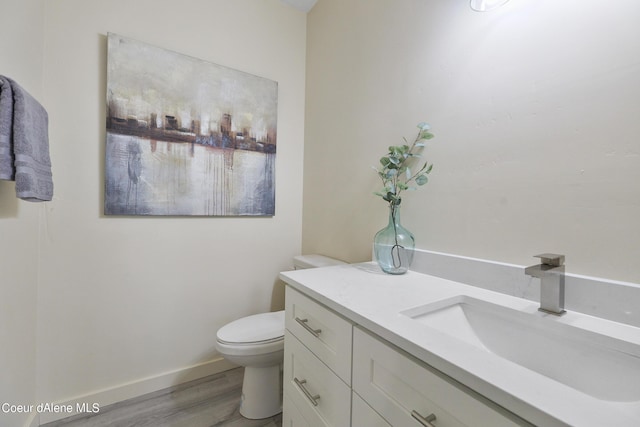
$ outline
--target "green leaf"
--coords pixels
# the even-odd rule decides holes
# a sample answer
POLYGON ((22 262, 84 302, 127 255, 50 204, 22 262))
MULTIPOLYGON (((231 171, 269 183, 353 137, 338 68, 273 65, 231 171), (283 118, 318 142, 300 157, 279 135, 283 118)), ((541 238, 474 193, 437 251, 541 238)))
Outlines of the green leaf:
POLYGON ((419 129, 417 138, 410 143, 406 138, 402 137, 404 145, 392 145, 388 146, 388 154, 380 159, 380 163, 381 167, 373 168, 378 174, 384 186, 383 190, 373 193, 377 196, 381 197, 393 206, 398 206, 401 201, 399 194, 405 190, 415 190, 420 186, 424 185, 429 181, 427 176, 431 171, 434 166, 425 161, 420 160, 421 167, 418 170, 418 163, 410 159, 417 158, 422 158, 423 149, 426 145, 426 141, 435 137, 430 131, 431 127, 427 122, 422 122, 417 125, 419 129))

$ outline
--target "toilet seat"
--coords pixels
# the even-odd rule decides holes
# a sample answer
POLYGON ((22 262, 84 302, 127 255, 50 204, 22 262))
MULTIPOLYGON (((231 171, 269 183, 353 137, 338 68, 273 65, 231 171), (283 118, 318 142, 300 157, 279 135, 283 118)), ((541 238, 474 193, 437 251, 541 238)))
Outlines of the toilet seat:
POLYGON ((263 313, 242 318, 234 321, 219 329, 217 333, 217 347, 220 352, 224 354, 238 356, 255 356, 282 351, 284 347, 284 311, 263 313))
POLYGON ((266 344, 275 341, 282 340, 284 335, 284 311, 262 313, 245 317, 234 321, 220 328, 217 333, 217 341, 222 343, 239 345, 252 344, 266 344))
POLYGON ((216 346, 217 350, 222 354, 228 356, 235 356, 252 357, 275 353, 282 352, 284 348, 284 337, 279 339, 257 343, 228 343, 218 340, 217 339, 216 346))

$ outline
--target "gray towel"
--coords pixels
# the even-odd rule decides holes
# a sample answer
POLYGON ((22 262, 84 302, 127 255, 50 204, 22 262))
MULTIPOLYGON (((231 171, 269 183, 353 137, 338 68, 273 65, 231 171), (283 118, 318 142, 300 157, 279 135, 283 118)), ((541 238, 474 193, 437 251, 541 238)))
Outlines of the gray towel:
POLYGON ((21 199, 34 202, 51 200, 53 195, 53 185, 49 152, 48 135, 48 115, 44 107, 19 85, 13 80, 6 78, 10 83, 13 94, 13 118, 12 137, 15 172, 16 194, 21 199))
POLYGON ((15 180, 15 175, 12 131, 13 123, 13 92, 11 86, 10 81, 2 76, 0 76, 0 179, 5 180, 15 180))

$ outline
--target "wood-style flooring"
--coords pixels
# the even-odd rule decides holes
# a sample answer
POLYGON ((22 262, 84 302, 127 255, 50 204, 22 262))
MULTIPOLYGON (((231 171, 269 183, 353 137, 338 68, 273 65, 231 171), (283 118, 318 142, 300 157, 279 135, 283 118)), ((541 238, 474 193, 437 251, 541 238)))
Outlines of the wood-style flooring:
POLYGON ((239 412, 243 373, 243 368, 237 368, 232 370, 200 379, 100 408, 100 413, 87 415, 78 415, 42 425, 41 427, 219 427, 282 427, 282 417, 280 413, 272 418, 259 420, 249 420, 242 417, 239 412))

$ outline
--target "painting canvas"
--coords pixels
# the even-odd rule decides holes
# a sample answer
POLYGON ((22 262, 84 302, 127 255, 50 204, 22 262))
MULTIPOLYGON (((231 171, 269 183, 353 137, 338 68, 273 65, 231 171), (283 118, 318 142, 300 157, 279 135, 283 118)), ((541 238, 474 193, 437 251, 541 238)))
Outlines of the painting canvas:
POLYGON ((125 215, 270 216, 275 214, 275 163, 277 132, 277 82, 160 48, 114 34, 108 34, 105 178, 105 197, 104 210, 106 215, 125 215))

